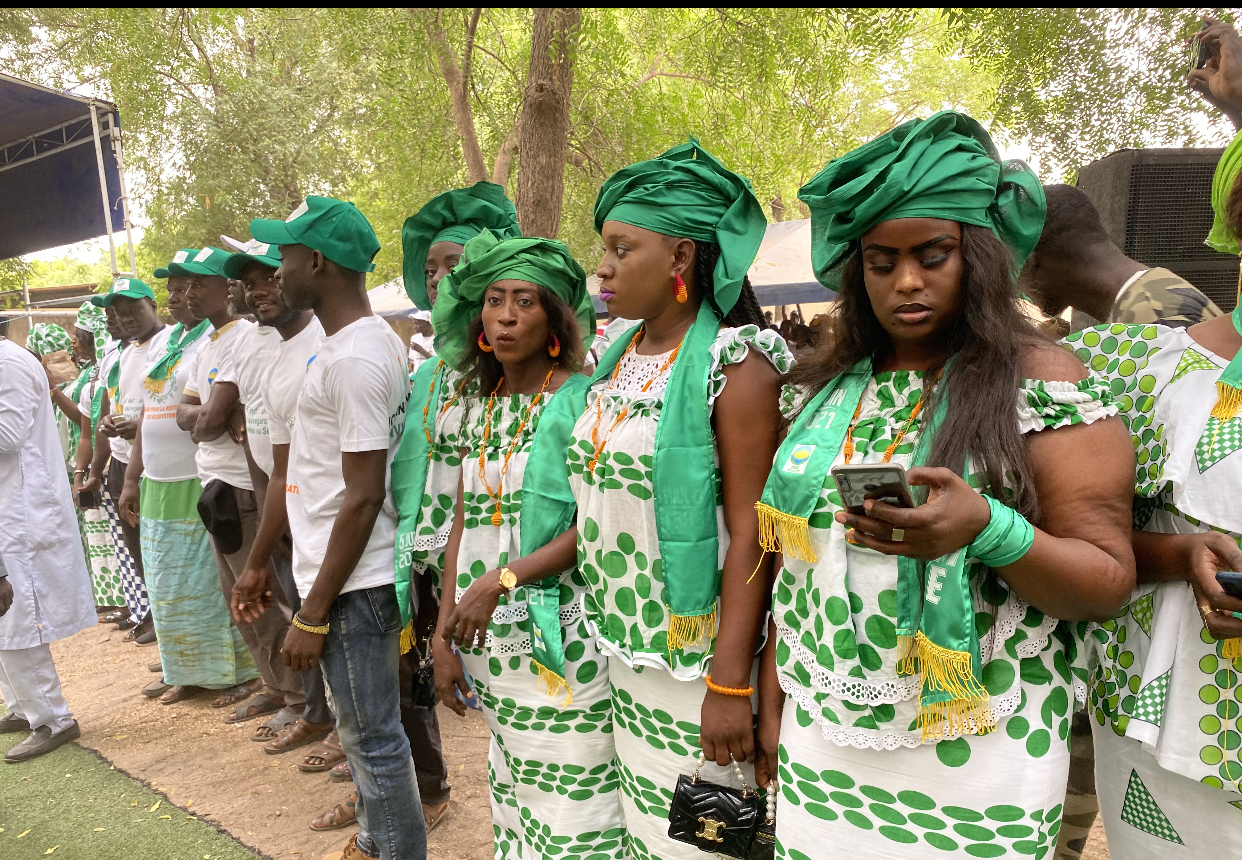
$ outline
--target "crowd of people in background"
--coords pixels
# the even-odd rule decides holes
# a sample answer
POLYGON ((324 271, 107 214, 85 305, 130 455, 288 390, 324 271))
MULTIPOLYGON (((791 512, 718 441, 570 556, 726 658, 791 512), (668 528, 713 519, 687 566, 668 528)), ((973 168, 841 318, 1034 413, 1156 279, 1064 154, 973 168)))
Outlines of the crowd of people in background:
MULTIPOLYGON (((254 220, 245 252, 186 247, 152 276, 166 281, 168 326, 147 282, 124 276, 80 308, 72 331, 35 325, 22 348, 0 339, 0 732, 29 732, 5 757, 20 763, 79 737, 47 645, 95 623, 113 624, 154 657, 144 695, 165 705, 202 697, 271 755, 301 750, 299 770, 353 783, 353 792, 309 823, 316 830, 358 826, 336 857, 413 860, 452 808, 435 707, 482 710, 491 732, 488 768, 496 858, 687 859, 722 850, 739 857, 1076 857, 1099 810, 1115 858, 1242 857, 1242 575, 1242 505, 1242 305, 1227 316, 1186 279, 1123 254, 1080 189, 1043 183, 1025 163, 1002 160, 984 127, 963 113, 944 111, 905 123, 827 165, 798 192, 811 214, 815 276, 836 295, 827 314, 764 313, 747 278, 767 224, 749 183, 694 141, 619 170, 600 187, 594 218, 605 251, 595 270, 611 321, 599 331, 584 269, 561 241, 523 236, 504 188, 485 182, 439 194, 405 222, 404 283, 421 325, 408 345, 370 308, 365 282, 380 244, 365 216, 349 202, 311 195, 283 220, 254 220)), ((1242 41, 1218 23, 1200 35, 1211 56, 1190 84, 1242 123, 1242 41)), ((1213 185, 1211 247, 1237 257, 1242 226, 1242 132, 1223 153, 1213 185)))

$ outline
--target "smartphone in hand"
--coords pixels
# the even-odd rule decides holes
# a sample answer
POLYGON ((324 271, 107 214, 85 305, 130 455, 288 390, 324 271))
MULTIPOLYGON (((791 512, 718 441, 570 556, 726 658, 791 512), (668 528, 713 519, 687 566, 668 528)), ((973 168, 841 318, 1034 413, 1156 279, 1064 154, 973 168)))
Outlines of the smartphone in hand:
POLYGON ((915 507, 907 479, 905 468, 898 464, 837 465, 831 468, 830 473, 837 487, 844 509, 858 515, 867 515, 863 503, 867 499, 878 500, 897 507, 915 507))
POLYGON ((1238 599, 1242 599, 1242 572, 1226 571, 1218 571, 1215 578, 1217 582, 1228 595, 1238 599))

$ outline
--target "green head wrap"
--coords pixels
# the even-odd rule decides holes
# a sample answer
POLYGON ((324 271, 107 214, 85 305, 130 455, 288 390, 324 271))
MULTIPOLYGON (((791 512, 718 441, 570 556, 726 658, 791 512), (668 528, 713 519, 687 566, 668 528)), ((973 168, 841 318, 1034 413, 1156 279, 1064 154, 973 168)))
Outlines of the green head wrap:
POLYGON ((32 326, 27 334, 26 347, 40 357, 43 357, 57 351, 70 351, 72 347, 71 338, 64 328, 55 324, 38 323, 32 326))
POLYGON ((1213 225, 1205 241, 1209 246, 1220 252, 1237 256, 1240 251, 1238 238, 1227 225, 1227 214, 1226 209, 1230 193, 1242 168, 1242 132, 1239 132, 1226 148, 1219 161, 1213 178, 1211 194, 1211 202, 1214 213, 1213 225))
POLYGON ((689 143, 674 147, 658 157, 626 167, 611 176, 600 189, 595 208, 595 230, 601 233, 604 222, 614 220, 670 236, 717 244, 722 252, 713 274, 714 294, 709 298, 721 317, 730 311, 740 295, 742 283, 757 254, 767 227, 765 215, 747 180, 728 170, 693 139, 689 143))
POLYGON ((74 324, 75 328, 89 332, 94 336, 95 354, 96 361, 102 360, 106 344, 109 337, 107 327, 106 314, 103 309, 85 301, 79 308, 74 324))
POLYGON ((1001 161, 992 139, 977 121, 956 111, 941 111, 923 120, 911 120, 832 162, 800 189, 798 196, 810 208, 812 225, 812 263, 818 280, 831 289, 839 289, 841 264, 855 242, 878 223, 899 218, 938 218, 991 229, 1010 249, 1019 268, 1038 242, 1047 210, 1041 181, 1022 161, 1001 161))
POLYGON ((504 279, 517 279, 537 284, 547 289, 563 301, 574 311, 584 343, 589 345, 595 336, 595 312, 586 288, 586 275, 563 242, 540 238, 511 238, 502 240, 486 229, 466 243, 463 258, 455 270, 440 283, 438 299, 432 313, 432 326, 436 333, 434 343, 436 352, 451 366, 466 372, 470 345, 467 341, 469 324, 481 311, 487 286, 504 279))
POLYGON ((415 214, 407 219, 402 227, 403 278, 407 295, 420 310, 431 310, 432 306, 426 289, 425 262, 430 247, 437 242, 448 241, 464 245, 482 231, 491 230, 502 240, 521 236, 514 205, 506 196, 502 186, 484 181, 467 188, 450 190, 434 197, 415 214))

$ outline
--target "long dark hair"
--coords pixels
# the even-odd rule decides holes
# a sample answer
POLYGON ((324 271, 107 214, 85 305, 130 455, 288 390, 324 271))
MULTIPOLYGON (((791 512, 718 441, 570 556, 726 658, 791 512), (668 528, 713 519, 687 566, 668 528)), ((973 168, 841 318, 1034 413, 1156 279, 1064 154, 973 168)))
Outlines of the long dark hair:
MULTIPOLYGON (((722 316, 722 324, 727 327, 739 327, 747 325, 756 325, 761 329, 766 328, 766 322, 748 277, 744 277, 740 296, 731 310, 722 316)), ((695 260, 695 284, 703 296, 709 297, 714 294, 714 270, 721 252, 718 244, 695 240, 694 244, 696 249, 695 260)))
MULTIPOLYGON (((1019 430, 1014 401, 1023 379, 1022 367, 1025 350, 1042 339, 1018 308, 1012 253, 986 228, 963 224, 961 247, 963 263, 961 308, 949 331, 952 359, 924 408, 923 416, 933 415, 942 397, 948 398, 944 422, 933 441, 926 465, 947 467, 962 475, 968 454, 984 470, 990 492, 1033 520, 1039 517, 1027 448, 1019 430), (1017 477, 1012 499, 1003 482, 1005 475, 1017 477)), ((881 358, 890 347, 890 339, 875 314, 865 288, 860 248, 856 247, 844 265, 841 291, 830 314, 830 334, 812 353, 805 355, 788 375, 788 381, 818 390, 864 357, 881 358)), ((924 377, 930 379, 940 367, 931 367, 924 377)))
MULTIPOLYGON (((560 352, 555 360, 572 373, 581 370, 585 357, 583 338, 574 313, 564 301, 543 286, 538 286, 538 293, 541 305, 547 315, 549 332, 557 337, 560 343, 560 352)), ((464 380, 467 387, 477 384, 478 391, 484 395, 491 392, 504 374, 503 366, 493 353, 483 351, 479 346, 479 338, 484 330, 481 313, 471 320, 468 330, 468 361, 470 368, 464 380)))

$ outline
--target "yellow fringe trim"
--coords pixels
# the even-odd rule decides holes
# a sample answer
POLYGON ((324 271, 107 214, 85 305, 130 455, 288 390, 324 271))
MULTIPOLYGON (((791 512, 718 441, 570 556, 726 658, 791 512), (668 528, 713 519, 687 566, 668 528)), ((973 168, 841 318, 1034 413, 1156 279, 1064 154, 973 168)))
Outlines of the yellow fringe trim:
POLYGON ((547 696, 554 700, 563 691, 566 695, 566 700, 557 706, 564 707, 571 705, 573 701, 572 692, 566 680, 541 664, 537 661, 531 660, 538 672, 539 681, 546 685, 547 696))
POLYGON ((779 551, 791 557, 810 562, 818 561, 810 542, 808 520, 785 513, 758 501, 755 506, 758 516, 760 531, 760 545, 766 551, 779 551))
POLYGON ((1223 639, 1221 653, 1223 658, 1231 660, 1242 657, 1242 638, 1223 639))
POLYGON ((915 659, 922 674, 923 688, 928 691, 948 693, 952 698, 948 701, 920 707, 918 717, 924 741, 960 734, 985 734, 997 727, 990 709, 989 695, 980 682, 974 677, 971 654, 941 647, 932 642, 920 631, 914 638, 914 643, 903 656, 906 663, 915 659))
POLYGON ((919 672, 919 662, 915 636, 903 635, 897 635, 897 669, 899 676, 913 676, 919 672))
POLYGON ((670 652, 690 646, 709 646, 715 637, 718 610, 714 607, 710 614, 694 616, 671 615, 667 638, 667 647, 670 652))
POLYGON ((402 630, 400 636, 400 654, 404 655, 412 649, 415 643, 415 638, 411 621, 402 630))
POLYGON ((1221 421, 1227 421, 1236 417, 1242 410, 1242 390, 1219 380, 1215 383, 1218 391, 1218 398, 1209 415, 1221 421))

